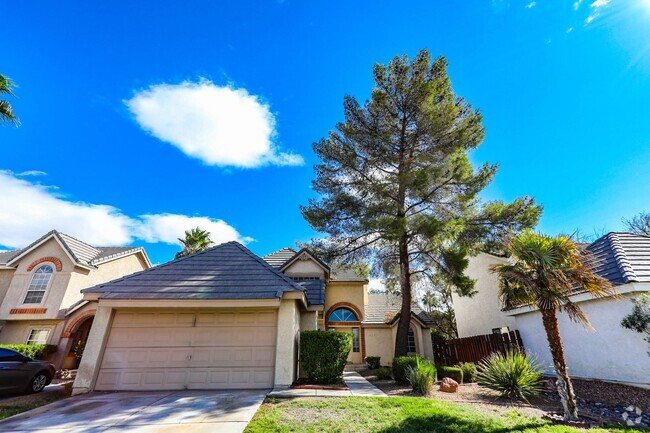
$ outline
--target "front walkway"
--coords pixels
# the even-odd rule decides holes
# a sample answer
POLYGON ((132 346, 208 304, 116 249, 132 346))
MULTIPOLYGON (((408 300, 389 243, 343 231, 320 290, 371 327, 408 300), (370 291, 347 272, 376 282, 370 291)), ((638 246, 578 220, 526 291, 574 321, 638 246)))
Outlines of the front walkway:
POLYGON ((330 397, 347 396, 363 396, 386 397, 387 395, 369 382, 358 373, 349 371, 344 373, 343 378, 349 390, 329 390, 307 389, 275 388, 269 395, 269 397, 291 398, 295 397, 326 396, 330 397))

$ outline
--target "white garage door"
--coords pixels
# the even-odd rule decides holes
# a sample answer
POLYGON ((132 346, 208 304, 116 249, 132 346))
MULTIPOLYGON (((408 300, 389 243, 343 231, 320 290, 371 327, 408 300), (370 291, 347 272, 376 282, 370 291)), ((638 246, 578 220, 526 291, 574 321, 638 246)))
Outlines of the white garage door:
POLYGON ((115 315, 96 384, 96 390, 148 390, 269 388, 273 386, 277 314, 272 310, 232 312, 196 311, 169 312, 161 310, 151 311, 118 311, 115 315))

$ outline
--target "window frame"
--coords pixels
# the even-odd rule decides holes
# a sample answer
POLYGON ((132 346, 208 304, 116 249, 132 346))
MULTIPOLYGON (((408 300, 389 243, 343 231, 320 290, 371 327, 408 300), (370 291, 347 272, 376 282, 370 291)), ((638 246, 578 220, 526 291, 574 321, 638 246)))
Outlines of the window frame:
POLYGON ((33 344, 47 344, 50 335, 51 329, 49 328, 30 328, 30 329, 27 336, 26 343, 24 343, 28 345, 33 344), (32 335, 36 332, 42 332, 43 330, 46 334, 45 335, 45 339, 43 340, 36 340, 32 339, 32 335))
POLYGON ((412 326, 409 326, 409 329, 407 335, 407 352, 417 354, 417 340, 415 331, 412 326), (410 350, 412 348, 415 350, 410 350), (411 335, 412 337, 412 341, 411 340, 411 335))
POLYGON ((45 301, 48 293, 51 286, 55 271, 55 267, 48 262, 34 269, 31 273, 31 278, 29 279, 29 283, 22 299, 22 305, 42 305, 45 301), (31 289, 31 288, 38 271, 46 267, 51 268, 51 272, 47 273, 49 276, 49 278, 44 289, 38 290, 31 289), (43 292, 41 298, 39 302, 27 302, 30 292, 43 292))
POLYGON ((347 323, 352 323, 359 322, 359 318, 356 313, 352 309, 347 307, 342 306, 336 308, 328 314, 327 320, 328 322, 347 323), (333 319, 332 317, 333 315, 342 310, 344 310, 351 314, 354 319, 354 320, 343 319, 341 320, 333 319))
POLYGON ((352 352, 355 353, 360 353, 361 351, 361 338, 360 327, 353 327, 351 328, 352 338, 352 352))

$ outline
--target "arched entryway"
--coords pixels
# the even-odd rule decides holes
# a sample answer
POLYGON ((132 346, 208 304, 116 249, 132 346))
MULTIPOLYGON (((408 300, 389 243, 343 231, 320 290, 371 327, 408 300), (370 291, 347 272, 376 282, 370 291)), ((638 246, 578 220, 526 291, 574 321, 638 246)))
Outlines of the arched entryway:
POLYGON ((325 315, 325 327, 327 331, 347 332, 352 334, 353 345, 347 360, 349 364, 363 364, 365 356, 365 350, 364 331, 361 325, 362 316, 357 307, 349 303, 342 302, 336 304, 329 308, 325 315))
POLYGON ((79 365, 93 322, 96 310, 89 310, 80 314, 71 320, 66 327, 63 338, 67 340, 64 349, 65 357, 63 358, 61 368, 66 369, 77 369, 79 365))

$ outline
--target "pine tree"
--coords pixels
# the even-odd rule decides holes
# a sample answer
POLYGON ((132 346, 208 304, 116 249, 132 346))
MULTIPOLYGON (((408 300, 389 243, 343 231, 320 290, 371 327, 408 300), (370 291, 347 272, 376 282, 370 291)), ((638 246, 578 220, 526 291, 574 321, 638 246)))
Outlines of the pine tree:
POLYGON ((350 263, 373 261, 375 272, 394 279, 402 298, 394 356, 407 355, 407 336, 411 317, 412 283, 421 273, 434 271, 462 294, 472 294, 475 283, 462 272, 467 265, 467 254, 482 248, 495 248, 507 230, 517 231, 536 224, 541 211, 531 198, 520 198, 509 204, 499 202, 481 203, 478 195, 493 179, 498 166, 486 164, 475 170, 469 162, 468 153, 482 142, 484 135, 481 114, 453 93, 445 59, 441 57, 432 62, 428 51, 423 50, 410 62, 406 56, 396 57, 388 64, 374 66, 374 87, 371 98, 362 106, 351 95, 344 98, 345 121, 312 147, 322 162, 315 166, 316 177, 312 188, 321 195, 301 208, 303 215, 313 228, 329 235, 328 240, 312 240, 312 248, 324 252, 327 259, 350 263))

